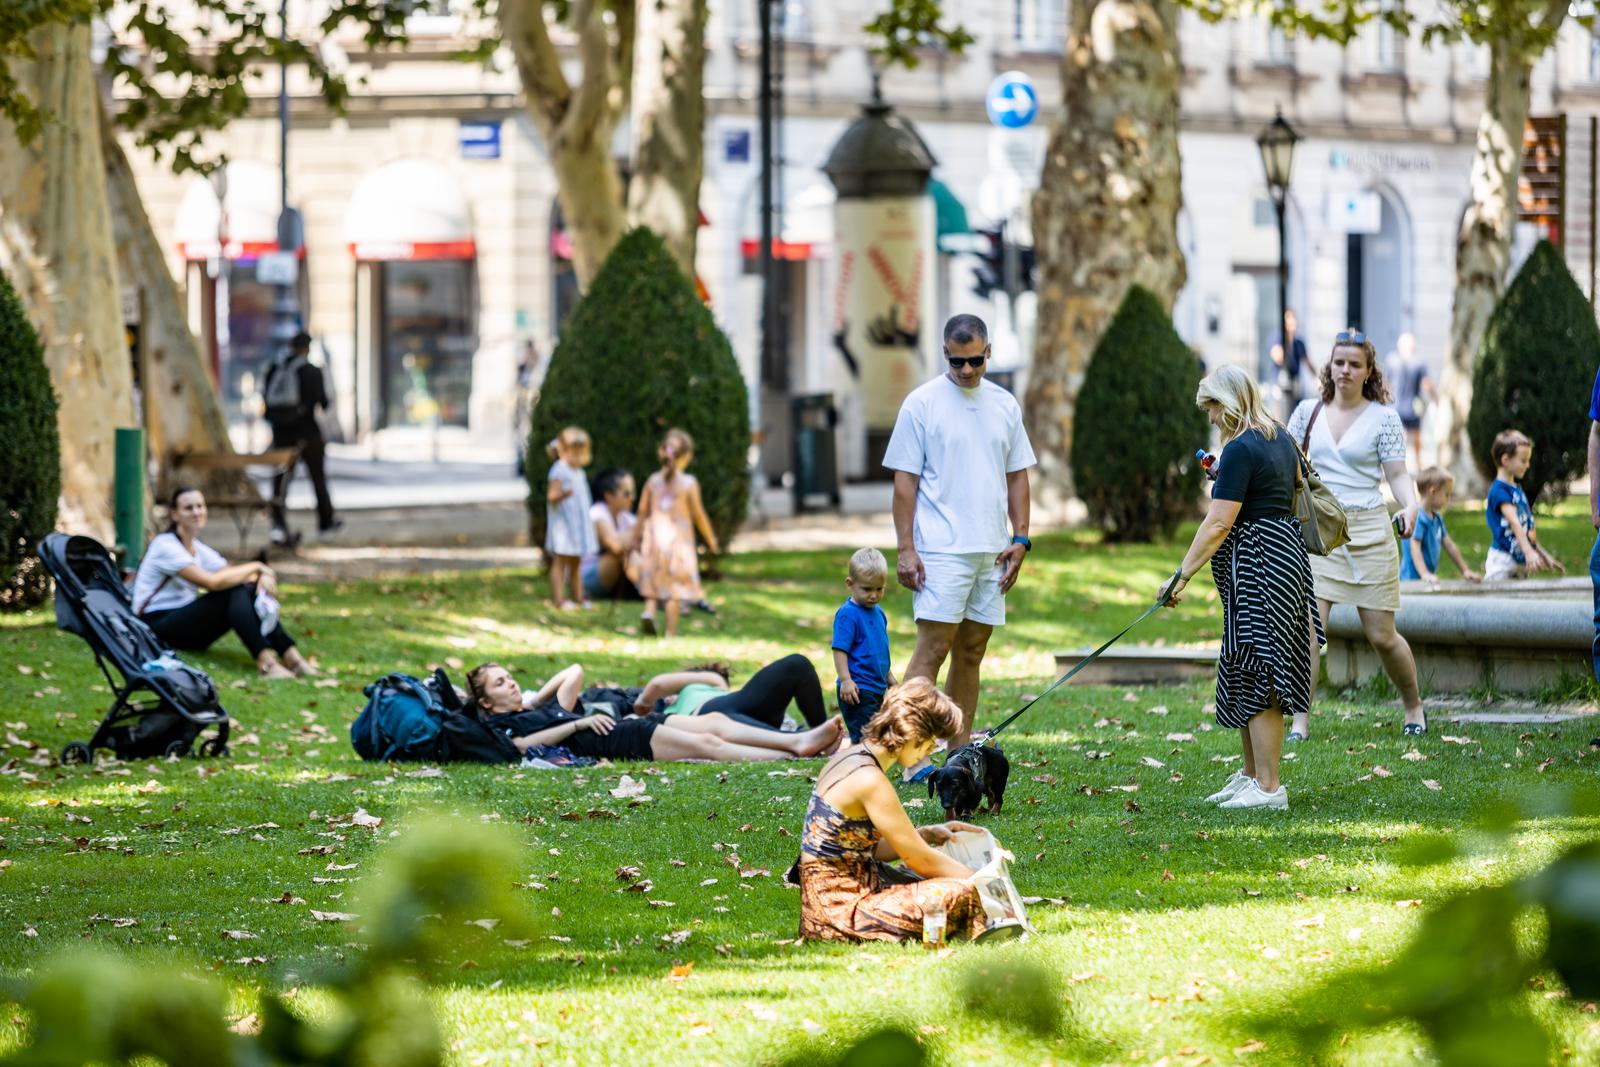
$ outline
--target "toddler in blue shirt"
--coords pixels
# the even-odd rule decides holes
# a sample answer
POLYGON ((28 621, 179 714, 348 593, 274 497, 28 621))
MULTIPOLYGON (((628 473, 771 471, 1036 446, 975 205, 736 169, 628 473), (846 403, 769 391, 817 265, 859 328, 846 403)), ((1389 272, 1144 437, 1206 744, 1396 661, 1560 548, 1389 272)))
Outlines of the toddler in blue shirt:
POLYGON ((840 710, 853 743, 859 743, 864 727, 878 711, 888 687, 896 684, 891 669, 886 615, 878 605, 884 594, 887 577, 887 560, 878 549, 864 548, 854 553, 850 560, 846 582, 849 597, 834 615, 832 649, 838 680, 836 691, 840 710))
POLYGON ((1422 580, 1433 584, 1437 583, 1441 550, 1448 554, 1465 579, 1479 581, 1481 576, 1467 565, 1459 549, 1449 534, 1442 512, 1449 504, 1453 487, 1453 477, 1441 467, 1433 466, 1424 470, 1417 476, 1416 483, 1421 504, 1415 527, 1403 540, 1400 576, 1401 580, 1422 580))
POLYGON ((1517 430, 1506 430, 1496 436, 1491 446, 1491 457, 1497 469, 1497 478, 1490 486, 1486 506, 1486 520, 1492 538, 1483 575, 1489 581, 1519 578, 1543 570, 1566 570, 1537 541, 1535 522, 1528 499, 1519 483, 1531 464, 1532 441, 1517 430))

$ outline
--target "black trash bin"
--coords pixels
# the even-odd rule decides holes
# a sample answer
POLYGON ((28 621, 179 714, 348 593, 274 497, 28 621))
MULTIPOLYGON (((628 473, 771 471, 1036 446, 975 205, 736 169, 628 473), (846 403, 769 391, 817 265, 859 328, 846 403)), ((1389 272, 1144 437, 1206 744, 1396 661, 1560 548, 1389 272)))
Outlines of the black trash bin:
POLYGON ((841 501, 835 437, 837 414, 831 393, 792 396, 793 432, 793 477, 794 509, 797 514, 813 508, 839 507, 841 501))

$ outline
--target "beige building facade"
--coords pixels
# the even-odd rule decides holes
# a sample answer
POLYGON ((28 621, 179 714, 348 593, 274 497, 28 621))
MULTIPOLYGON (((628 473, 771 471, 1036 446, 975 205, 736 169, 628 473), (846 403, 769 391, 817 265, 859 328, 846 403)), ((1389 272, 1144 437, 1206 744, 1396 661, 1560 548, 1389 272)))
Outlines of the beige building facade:
MULTIPOLYGON (((450 55, 473 37, 473 26, 441 0, 415 22, 406 52, 368 55, 353 41, 324 43, 324 55, 346 67, 354 92, 346 115, 332 116, 291 72, 290 202, 305 215, 301 287, 306 322, 329 369, 341 432, 380 455, 416 451, 510 456, 517 367, 532 354, 547 359, 575 295, 547 154, 521 107, 516 76, 503 56, 491 68, 458 63, 450 55)), ((1473 136, 1487 71, 1483 51, 1468 45, 1424 46, 1376 27, 1350 48, 1285 39, 1254 21, 1209 25, 1187 14, 1182 25, 1184 213, 1179 220, 1189 279, 1173 314, 1179 331, 1210 367, 1232 361, 1261 371, 1276 319, 1277 235, 1254 138, 1278 106, 1303 135, 1290 195, 1290 296, 1315 359, 1337 329, 1358 324, 1386 351, 1407 330, 1436 368, 1448 338, 1456 230, 1467 199, 1473 136)), ((760 366, 760 279, 754 268, 758 173, 756 9, 716 4, 708 33, 706 155, 698 272, 752 386, 753 412, 768 434, 762 467, 774 477, 787 468, 787 397, 850 390, 836 346, 835 197, 820 166, 871 90, 861 9, 842 0, 786 0, 782 7, 781 229, 788 349, 786 366, 760 366)), ((928 54, 917 69, 886 74, 883 95, 916 126, 935 157, 947 217, 1028 237, 1028 198, 1036 184, 1054 110, 1066 7, 1027 0, 966 0, 945 5, 978 39, 962 58, 928 54), (1027 73, 1039 95, 1039 115, 1023 130, 1001 130, 988 121, 984 94, 1003 71, 1027 73)), ((271 292, 254 278, 261 250, 271 250, 277 209, 278 130, 268 72, 260 115, 234 124, 219 143, 231 159, 223 180, 173 175, 133 152, 150 213, 167 247, 235 420, 246 426, 270 328, 271 292)), ((1592 116, 1600 112, 1600 55, 1587 31, 1572 25, 1535 76, 1534 114, 1565 117, 1563 247, 1581 287, 1592 290, 1592 116)), ((928 322, 962 310, 984 315, 994 325, 997 367, 1023 386, 1030 352, 1034 297, 981 299, 971 293, 973 258, 948 231, 939 244, 928 322)), ((290 28, 315 24, 316 3, 292 6, 290 28)), ((1521 227, 1518 248, 1532 247, 1534 226, 1521 227)))

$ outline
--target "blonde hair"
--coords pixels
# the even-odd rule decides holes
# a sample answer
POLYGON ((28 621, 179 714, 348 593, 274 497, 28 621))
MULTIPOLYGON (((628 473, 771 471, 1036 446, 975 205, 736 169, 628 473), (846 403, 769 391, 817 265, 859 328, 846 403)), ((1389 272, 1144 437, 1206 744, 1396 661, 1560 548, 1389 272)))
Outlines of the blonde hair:
POLYGON ((867 724, 863 731, 863 739, 880 748, 891 752, 932 739, 944 739, 953 736, 961 729, 962 719, 959 707, 929 679, 918 676, 888 690, 880 709, 867 724))
POLYGON ((546 451, 550 458, 554 459, 558 457, 562 448, 589 450, 592 446, 591 439, 588 433, 580 427, 575 425, 569 425, 560 431, 558 435, 547 443, 546 451))
POLYGON ((857 550, 849 560, 848 573, 851 579, 858 581, 874 578, 886 578, 888 567, 886 558, 878 549, 869 547, 857 550))
POLYGON ((692 437, 685 431, 674 426, 666 431, 658 448, 658 456, 665 462, 666 445, 674 440, 679 442, 678 460, 685 466, 691 461, 694 453, 694 442, 692 437))
POLYGON ((1416 478, 1416 483, 1419 491, 1428 492, 1438 488, 1453 485, 1455 479, 1448 471, 1439 466, 1430 466, 1419 473, 1416 478))
POLYGON ((1247 430, 1255 428, 1268 440, 1274 439, 1279 428, 1277 421, 1268 413, 1255 382, 1242 368, 1228 364, 1208 374, 1199 384, 1196 395, 1196 406, 1203 408, 1209 403, 1216 403, 1220 410, 1220 428, 1225 439, 1232 440, 1247 430))

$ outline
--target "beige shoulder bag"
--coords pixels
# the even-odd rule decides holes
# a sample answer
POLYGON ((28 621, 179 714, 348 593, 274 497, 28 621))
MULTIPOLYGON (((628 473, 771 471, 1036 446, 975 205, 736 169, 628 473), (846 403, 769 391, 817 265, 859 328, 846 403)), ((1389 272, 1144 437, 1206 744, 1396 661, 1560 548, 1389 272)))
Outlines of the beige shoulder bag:
POLYGON ((1326 556, 1350 541, 1346 513, 1333 493, 1324 486, 1308 458, 1310 432, 1324 405, 1319 401, 1308 422, 1302 442, 1297 443, 1298 465, 1294 498, 1294 512, 1300 523, 1302 539, 1309 553, 1326 556))

